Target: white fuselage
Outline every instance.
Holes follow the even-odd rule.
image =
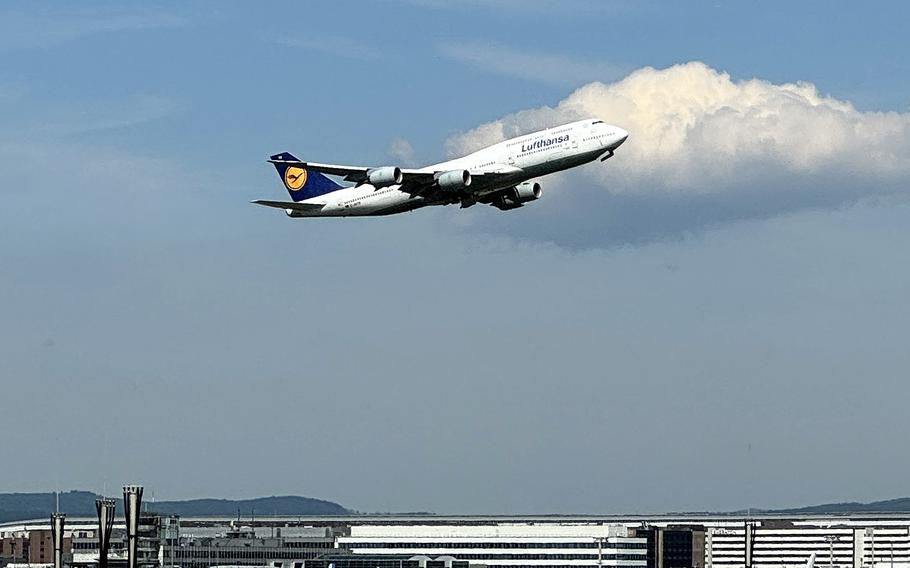
[[[467,170],[477,179],[470,187],[472,195],[479,197],[511,187],[531,179],[588,163],[610,152],[621,144],[629,134],[623,129],[595,119],[587,119],[540,131],[503,141],[463,157],[421,168],[420,171],[437,172],[443,170]],[[400,190],[400,185],[377,188],[366,182],[305,201],[325,206],[320,211],[297,216],[350,216],[381,215],[406,211],[426,206],[449,204],[451,200],[430,199]],[[508,174],[498,175],[495,183],[484,183],[481,173]]]

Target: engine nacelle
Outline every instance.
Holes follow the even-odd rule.
[[[542,188],[539,182],[527,181],[514,187],[512,193],[511,198],[514,202],[523,203],[533,201],[541,197],[542,193]]]
[[[368,179],[370,184],[378,188],[393,185],[401,184],[403,180],[403,176],[400,167],[386,166],[373,169],[367,172]]]
[[[453,170],[441,173],[437,179],[437,183],[440,189],[447,191],[455,191],[463,189],[470,186],[472,180],[470,172],[467,170]]]

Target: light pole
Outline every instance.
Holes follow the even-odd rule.
[[[828,568],[834,568],[834,543],[840,540],[839,536],[831,534],[827,535],[824,540],[828,541]]]
[[[839,540],[839,536],[835,535],[826,535],[825,539],[829,544],[829,568],[833,568],[833,560],[834,558],[833,553],[833,549],[834,543]]]

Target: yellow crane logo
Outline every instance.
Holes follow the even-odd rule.
[[[307,178],[307,171],[302,168],[292,166],[287,168],[284,175],[284,180],[286,187],[290,190],[294,191],[298,190],[305,185]]]

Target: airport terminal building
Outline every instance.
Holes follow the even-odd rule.
[[[816,567],[832,566],[855,568],[910,568],[910,519],[897,520],[885,519],[835,519],[821,518],[813,520],[774,520],[721,523],[706,527],[705,565],[721,568],[742,568],[749,567],[786,568],[804,566],[808,558],[814,554]]]
[[[361,516],[339,517],[257,517],[255,522],[223,518],[144,517],[149,531],[144,544],[143,566],[165,568],[253,567],[274,568],[467,568],[471,566],[547,568],[596,567],[663,568],[803,568],[812,557],[817,568],[910,568],[910,514],[884,515],[760,516],[746,519],[729,516],[519,517]],[[48,520],[0,525],[0,568],[38,568],[46,565]],[[65,564],[77,568],[97,568],[97,519],[67,519],[64,536]],[[122,563],[122,522],[114,527],[112,567]],[[160,527],[158,536],[153,535],[152,527]]]
[[[528,524],[492,523],[477,525],[356,525],[351,527],[351,535],[338,538],[338,545],[356,554],[408,554],[436,556],[449,556],[475,564],[508,568],[531,566],[548,568],[594,566],[647,568],[647,539],[636,535],[623,525],[590,523],[581,524],[563,523]]]

